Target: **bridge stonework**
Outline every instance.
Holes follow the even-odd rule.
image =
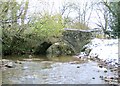
[[[62,32],[62,37],[56,38],[54,37],[52,38],[48,41],[41,43],[37,48],[35,53],[38,54],[45,54],[43,55],[49,54],[53,55],[53,56],[57,54],[58,55],[64,55],[64,53],[66,53],[65,55],[67,54],[68,56],[68,53],[71,55],[69,52],[69,51],[73,53],[74,54],[79,54],[81,51],[83,46],[88,43],[91,39],[92,35],[92,31],[81,30],[77,29],[64,29],[63,34]]]
[[[91,40],[92,36],[92,32],[90,31],[83,30],[73,29],[65,29],[65,31],[63,33],[63,38],[62,36],[63,41],[69,45],[73,50],[75,54],[81,53],[80,52],[83,46],[89,42]]]

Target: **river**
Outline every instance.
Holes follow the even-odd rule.
[[[79,59],[74,57],[55,57],[51,58],[41,57],[34,57],[30,59],[26,58],[21,58],[18,60],[19,59],[15,57],[15,60],[14,58],[10,59],[12,62],[15,62],[14,64],[16,66],[13,68],[3,68],[2,71],[2,84],[105,84],[109,82],[106,82],[102,79],[101,78],[102,76],[106,77],[110,76],[114,76],[114,73],[109,70],[106,71],[108,72],[103,72],[107,69],[103,68],[105,67],[101,68],[99,67],[97,62],[92,61],[84,59],[84,60]],[[20,61],[18,62],[15,61]]]

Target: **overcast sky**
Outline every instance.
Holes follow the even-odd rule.
[[[100,0],[29,0],[29,12],[28,10],[29,13],[27,14],[33,14],[36,10],[36,12],[40,12],[45,9],[52,10],[53,14],[55,11],[55,13],[59,11],[59,7],[61,7],[64,2],[80,2],[78,3],[83,4],[85,2],[89,2],[90,4],[91,1],[94,2],[99,2]],[[95,10],[94,12],[93,10],[90,20],[89,27],[91,28],[95,28],[98,26],[94,23],[97,23],[98,19],[98,17]],[[73,17],[75,17],[73,16],[77,14],[74,14],[74,11],[71,15]],[[21,1],[19,0],[18,0],[19,2]],[[47,2],[46,4],[44,3]],[[40,4],[43,3],[45,4]],[[101,13],[100,15],[102,16]]]

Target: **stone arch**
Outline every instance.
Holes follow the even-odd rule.
[[[74,29],[70,30],[72,29],[68,30],[70,29],[67,30],[62,33],[62,37],[58,38],[54,38],[49,40],[49,42],[47,41],[46,43],[46,41],[40,44],[36,49],[35,55],[36,54],[46,55],[47,53],[46,54],[47,49],[53,45],[55,44],[53,43],[61,42],[65,43],[70,47],[68,48],[72,48],[70,49],[74,51],[74,54],[77,54],[81,52],[82,47],[90,41],[91,37],[92,36],[91,31],[87,31],[75,30]]]

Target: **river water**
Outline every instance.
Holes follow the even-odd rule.
[[[38,58],[27,59],[25,58],[19,59],[20,64],[18,63],[13,64],[16,66],[13,68],[7,68],[2,71],[2,84],[104,84],[108,83],[101,79],[100,76],[108,77],[109,76],[114,76],[114,74],[108,70],[107,70],[108,72],[106,73],[104,72],[105,68],[102,68],[98,67],[98,63],[91,61],[85,60],[81,60],[74,57],[58,57],[48,58],[44,57],[40,58],[36,57]],[[15,59],[14,59],[10,60],[14,62],[19,61]]]

